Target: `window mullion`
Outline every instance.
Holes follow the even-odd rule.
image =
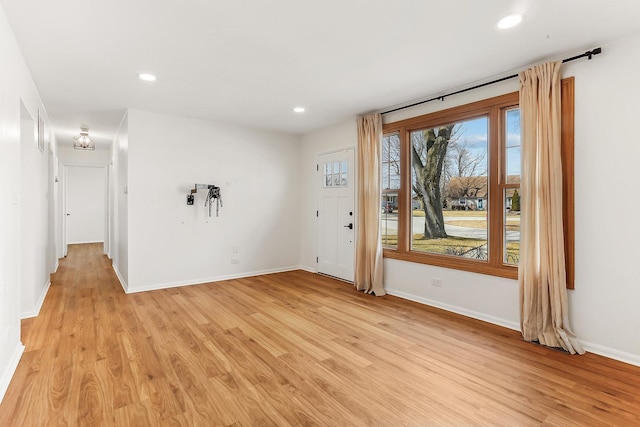
[[[409,253],[410,241],[410,228],[411,226],[410,221],[411,209],[410,211],[411,188],[411,170],[409,141],[407,128],[402,127],[399,132],[401,152],[401,182],[399,194],[398,225],[398,251],[402,253]]]
[[[502,162],[503,156],[501,132],[502,122],[500,115],[500,109],[492,106],[489,117],[489,191],[489,216],[488,220],[489,224],[488,231],[489,261],[489,265],[497,267],[502,265],[502,251],[503,239],[502,235],[504,216],[502,213],[503,209],[502,196],[502,190],[500,185],[503,172]]]

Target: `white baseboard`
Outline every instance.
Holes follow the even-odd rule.
[[[317,269],[301,265],[301,266],[298,267],[298,269],[309,272],[310,273],[317,273]]]
[[[392,289],[385,288],[387,294],[420,303],[430,306],[466,316],[510,329],[519,331],[520,327],[519,323],[478,312],[455,306],[415,295]]]
[[[589,352],[612,359],[616,360],[633,365],[640,366],[640,356],[633,354],[624,352],[604,346],[588,342],[580,341],[585,351]]]
[[[520,330],[520,325],[514,322],[477,312],[432,300],[392,289],[386,289],[388,294],[448,311],[504,327],[518,331]],[[640,366],[640,356],[633,354],[624,352],[608,347],[588,342],[580,341],[585,351],[600,355],[615,360],[637,366]]]
[[[112,263],[112,267],[123,289],[125,293],[129,293],[128,290],[128,285],[126,281],[123,278],[117,267],[116,263]]]
[[[24,319],[36,317],[38,316],[43,304],[51,284],[50,279],[45,285],[41,293],[37,302],[34,310],[32,311],[22,313],[21,318]]]
[[[10,360],[0,378],[0,403],[1,403],[8,388],[12,378],[15,372],[22,355],[25,349],[24,345],[19,341]]]
[[[185,286],[189,286],[213,282],[243,278],[278,273],[292,271],[301,269],[301,266],[293,266],[289,267],[285,267],[281,268],[248,272],[197,279],[176,282],[156,284],[133,288],[129,287],[124,291],[127,293],[135,293]]]

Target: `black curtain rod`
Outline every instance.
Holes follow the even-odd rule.
[[[443,95],[404,106],[382,112],[382,115],[405,109],[426,103],[438,100],[444,101],[445,98],[454,95],[473,90],[518,77],[518,74],[514,74],[484,83],[456,91]],[[564,59],[561,63],[565,63],[586,57],[591,60],[593,56],[601,53],[602,49],[599,47],[594,49],[572,57]]]

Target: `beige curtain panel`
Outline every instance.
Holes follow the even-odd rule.
[[[572,331],[569,323],[565,265],[562,211],[561,122],[560,74],[561,62],[540,65],[519,73],[521,87],[520,91],[522,164],[521,179],[521,238],[519,271],[521,326],[523,338],[527,341],[535,341],[551,347],[561,347],[571,353],[585,353]]]
[[[358,182],[357,195],[358,203],[355,272],[354,285],[356,289],[379,296],[385,295],[383,283],[383,263],[380,226],[381,218],[380,158],[382,131],[382,119],[380,114],[373,114],[357,118],[358,143],[357,157],[358,165]]]

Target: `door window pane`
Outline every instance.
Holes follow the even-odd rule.
[[[341,164],[341,175],[340,184],[341,186],[345,186],[347,185],[348,175],[348,170],[347,161],[342,161]]]
[[[345,160],[323,164],[323,170],[324,178],[323,183],[324,187],[343,187],[347,186],[348,182],[348,162]]]
[[[330,163],[325,163],[323,168],[324,172],[324,187],[331,187],[333,183],[332,174],[332,169],[331,171],[332,164]]]

